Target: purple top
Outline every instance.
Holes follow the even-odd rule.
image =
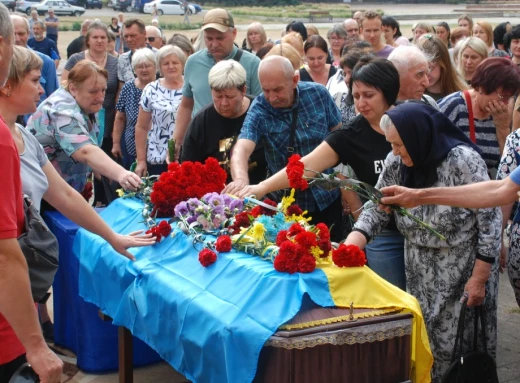
[[[381,57],[387,59],[390,54],[394,49],[395,48],[389,45],[385,45],[385,47],[381,50],[377,52],[375,52],[376,56]]]

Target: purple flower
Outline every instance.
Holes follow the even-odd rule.
[[[224,205],[224,201],[222,197],[218,194],[217,193],[213,193],[213,194],[208,200],[208,204],[213,207],[222,206]]]
[[[188,198],[187,205],[188,205],[190,210],[193,211],[195,211],[196,208],[201,205],[201,203],[198,199],[194,198],[190,198],[189,200]]]
[[[212,218],[212,223],[215,229],[216,227],[216,229],[220,228],[225,219],[219,213]]]
[[[221,195],[225,205],[228,206],[230,206],[230,204],[233,200],[234,199],[227,194],[223,194]]]
[[[229,205],[230,210],[234,213],[241,212],[243,209],[243,201],[240,199],[233,199]],[[234,209],[238,209],[238,211],[237,211]]]
[[[197,218],[197,222],[201,224],[203,229],[206,230],[207,230],[211,229],[211,225],[210,223],[205,216],[201,215],[200,214]]]
[[[189,211],[187,202],[183,201],[176,205],[174,209],[175,215],[178,217],[182,217],[188,215]]]
[[[225,214],[225,207],[222,205],[216,205],[218,206],[214,206],[212,212],[213,215],[219,215],[224,216]]]
[[[208,193],[204,195],[201,199],[203,202],[209,203],[209,201],[213,196],[218,195],[218,193],[212,192],[210,193]]]
[[[188,224],[190,224],[198,220],[197,219],[195,216],[189,216],[186,221],[187,221]]]

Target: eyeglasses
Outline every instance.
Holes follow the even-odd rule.
[[[500,100],[504,101],[508,101],[514,98],[514,95],[510,96],[504,96],[500,94],[496,91],[495,92],[497,95],[499,99]]]
[[[341,37],[330,37],[329,40],[338,40],[336,41],[341,40],[345,40],[345,38]]]
[[[154,42],[156,38],[157,37],[147,37],[147,41],[150,42]]]

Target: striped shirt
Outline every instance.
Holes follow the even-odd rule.
[[[482,156],[486,163],[488,170],[490,170],[497,167],[501,157],[499,146],[496,133],[496,128],[491,115],[488,119],[474,119],[475,129],[476,145],[482,150]],[[458,127],[469,137],[470,132],[467,106],[462,92],[455,92],[438,101],[438,105],[443,113]]]
[[[239,138],[251,140],[257,144],[263,139],[265,143],[265,155],[270,173],[274,174],[286,166],[288,158],[289,139],[292,120],[293,109],[297,107],[297,123],[294,142],[295,152],[303,157],[313,151],[317,146],[321,144],[332,128],[338,126],[341,122],[341,115],[330,95],[323,85],[310,82],[299,82],[296,88],[296,96],[292,107],[280,109],[272,107],[262,93],[256,98],[250,108],[243,125]],[[298,192],[296,196],[297,202],[302,209],[311,212],[323,210],[339,197],[339,190],[327,191],[317,187],[312,187],[302,192]]]

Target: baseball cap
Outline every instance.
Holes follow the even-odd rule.
[[[226,10],[219,8],[208,11],[204,16],[201,30],[209,29],[210,28],[215,29],[223,33],[228,31],[232,26],[234,29],[234,21],[230,13]]]

